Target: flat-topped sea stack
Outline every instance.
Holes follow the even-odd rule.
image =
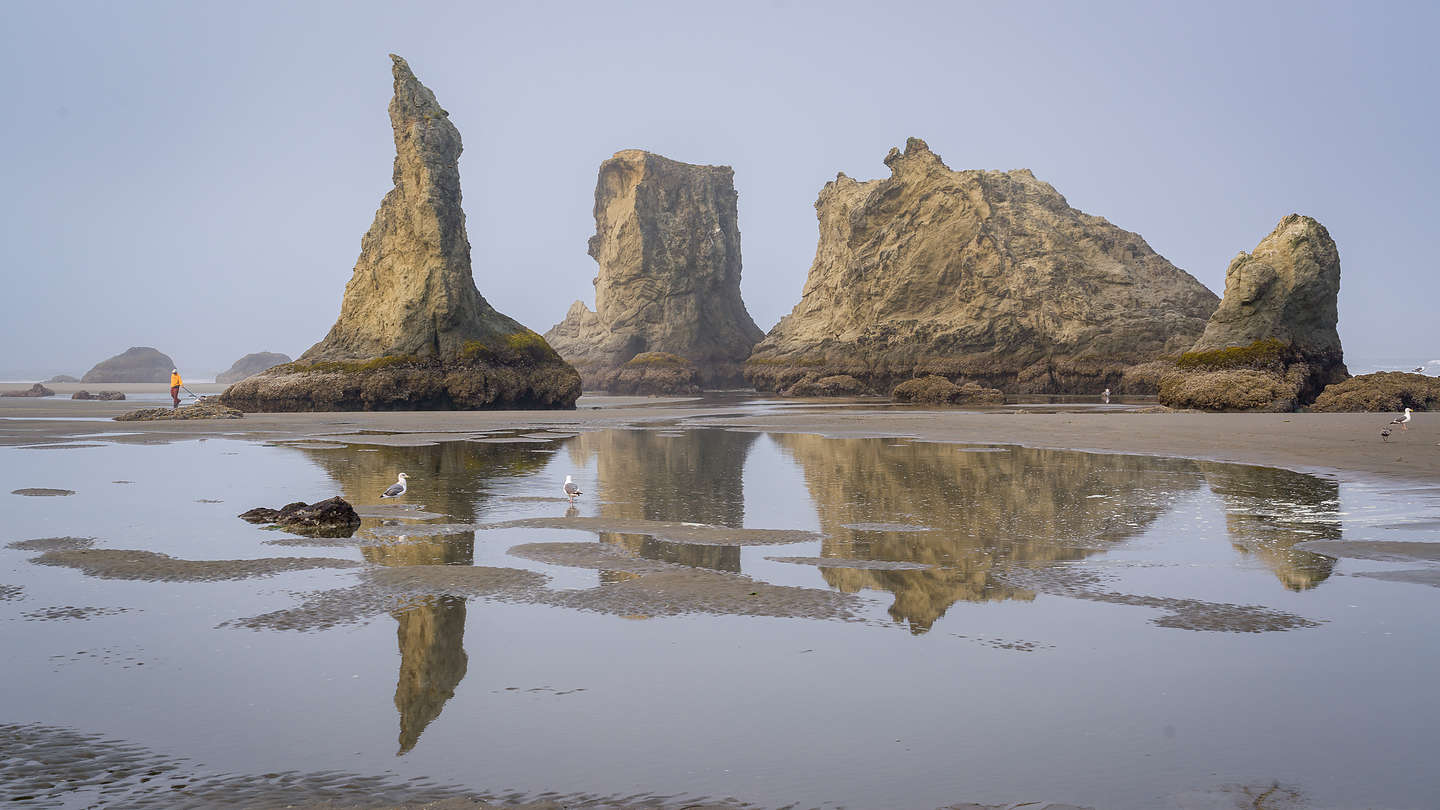
[[[742,364],[763,333],[754,323],[740,298],[741,251],[732,168],[686,164],[640,150],[624,150],[601,165],[595,195],[596,233],[590,239],[588,252],[599,264],[594,313],[578,300],[544,338],[582,374],[586,388],[628,393],[637,370],[625,366],[641,354],[662,353],[692,364],[693,370],[672,375],[679,387],[675,390],[645,390],[640,393],[687,393],[696,384],[708,388],[744,385]]]
[[[1014,393],[1096,393],[1106,387],[1117,388],[1126,367],[1187,349],[1200,336],[1219,299],[1206,287],[1153,251],[1140,236],[1070,207],[1062,195],[1028,171],[952,171],[920,139],[909,138],[904,152],[894,148],[885,159],[891,176],[861,183],[842,174],[823,188],[816,203],[820,239],[800,303],[765,336],[746,365],[746,377],[761,391],[779,391],[808,374],[853,376],[873,393],[888,394],[899,382],[931,374]]]
[[[1310,217],[1290,213],[1249,253],[1240,253],[1227,268],[1224,296],[1199,340],[1177,362],[1177,371],[1166,375],[1160,385],[1160,401],[1168,406],[1217,410],[1289,411],[1312,403],[1325,387],[1349,378],[1337,329],[1340,264],[1337,248],[1324,226]]]
[[[175,363],[169,356],[151,347],[131,347],[124,352],[99,363],[86,373],[79,381],[85,383],[168,383]]]
[[[394,97],[388,106],[397,152],[393,169],[394,188],[387,193],[362,244],[362,250],[344,294],[340,315],[328,335],[294,362],[279,365],[232,385],[222,397],[226,405],[249,411],[414,410],[502,408],[572,408],[580,390],[580,377],[539,335],[492,308],[475,287],[461,201],[458,161],[462,148],[460,135],[429,89],[420,83],[402,58],[393,55]]]
[[[217,375],[215,379],[215,383],[226,384],[234,383],[281,364],[292,362],[292,358],[282,353],[266,352],[256,352],[244,356],[239,359],[227,370]]]

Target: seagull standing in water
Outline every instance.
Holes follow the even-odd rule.
[[[583,494],[574,482],[571,475],[567,475],[563,486],[563,490],[569,500],[573,502],[576,496]]]
[[[383,498],[390,498],[402,496],[406,493],[408,476],[403,472],[399,474],[397,482],[386,489],[381,496]]]
[[[1390,422],[1391,425],[1400,425],[1402,430],[1407,430],[1406,424],[1412,419],[1412,408],[1406,407],[1403,414]]]

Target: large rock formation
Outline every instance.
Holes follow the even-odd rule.
[[[1249,253],[1240,253],[1227,267],[1225,293],[1199,341],[1177,361],[1177,371],[1161,380],[1160,401],[1173,407],[1192,407],[1219,410],[1251,410],[1288,411],[1312,403],[1326,386],[1348,379],[1337,328],[1340,265],[1337,248],[1324,227],[1311,217],[1289,214]]]
[[[601,165],[595,196],[596,233],[589,241],[589,253],[598,263],[595,313],[576,300],[563,320],[544,335],[560,354],[580,371],[587,388],[612,389],[625,363],[643,352],[663,352],[683,358],[695,366],[703,387],[743,385],[742,363],[763,334],[750,317],[740,296],[741,256],[733,173],[731,167],[690,165],[638,150],[624,150]]]
[[[280,365],[232,385],[223,396],[226,404],[250,411],[467,409],[494,407],[570,408],[579,394],[580,378],[540,336],[492,308],[476,289],[472,276],[457,164],[462,148],[460,135],[429,89],[420,83],[402,58],[393,55],[394,95],[388,109],[397,150],[393,171],[394,187],[383,199],[344,294],[340,315],[328,335],[293,363]]]
[[[245,355],[239,359],[227,370],[217,375],[215,379],[216,383],[225,384],[234,383],[278,365],[291,362],[292,358],[282,353],[264,352],[258,352]]]
[[[169,383],[171,370],[176,366],[170,357],[151,347],[131,347],[124,352],[99,363],[82,377],[81,382],[86,383]]]
[[[1062,195],[1028,171],[951,171],[921,140],[910,138],[903,153],[894,148],[885,159],[892,176],[862,183],[842,174],[823,188],[816,203],[820,239],[800,303],[760,342],[746,366],[746,377],[760,390],[779,390],[807,373],[848,374],[864,382],[873,393],[888,394],[897,382],[930,373],[1014,392],[1093,392],[1118,386],[1124,367],[1187,349],[1201,333],[1218,300],[1210,290],[1154,252],[1140,236],[1070,207]]]

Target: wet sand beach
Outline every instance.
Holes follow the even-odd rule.
[[[1412,674],[1440,664],[1428,618],[1440,601],[1440,428],[1422,415],[1384,444],[1377,436],[1385,415],[1143,413],[1074,402],[972,412],[726,395],[687,399],[586,397],[576,411],[262,414],[227,421],[112,422],[136,402],[0,400],[1,492],[66,490],[65,498],[1,494],[14,514],[0,543],[0,621],[15,648],[12,697],[0,700],[0,744],[25,753],[0,762],[0,798],[43,807],[594,808],[882,807],[911,808],[1402,808],[1431,793],[1422,760],[1440,719]],[[351,538],[303,538],[237,519],[249,507],[339,496],[355,504],[363,524]],[[410,493],[380,501],[398,471],[410,473]],[[573,474],[584,493],[572,503],[559,488]]]

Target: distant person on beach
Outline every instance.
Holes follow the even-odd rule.
[[[178,409],[179,401],[179,391],[184,382],[178,373],[178,369],[172,368],[170,381],[171,385],[170,389],[170,393],[172,397],[172,410]]]
[[[1102,391],[1101,398],[1103,403],[1108,404],[1110,401],[1110,390],[1111,389],[1107,388]]]

